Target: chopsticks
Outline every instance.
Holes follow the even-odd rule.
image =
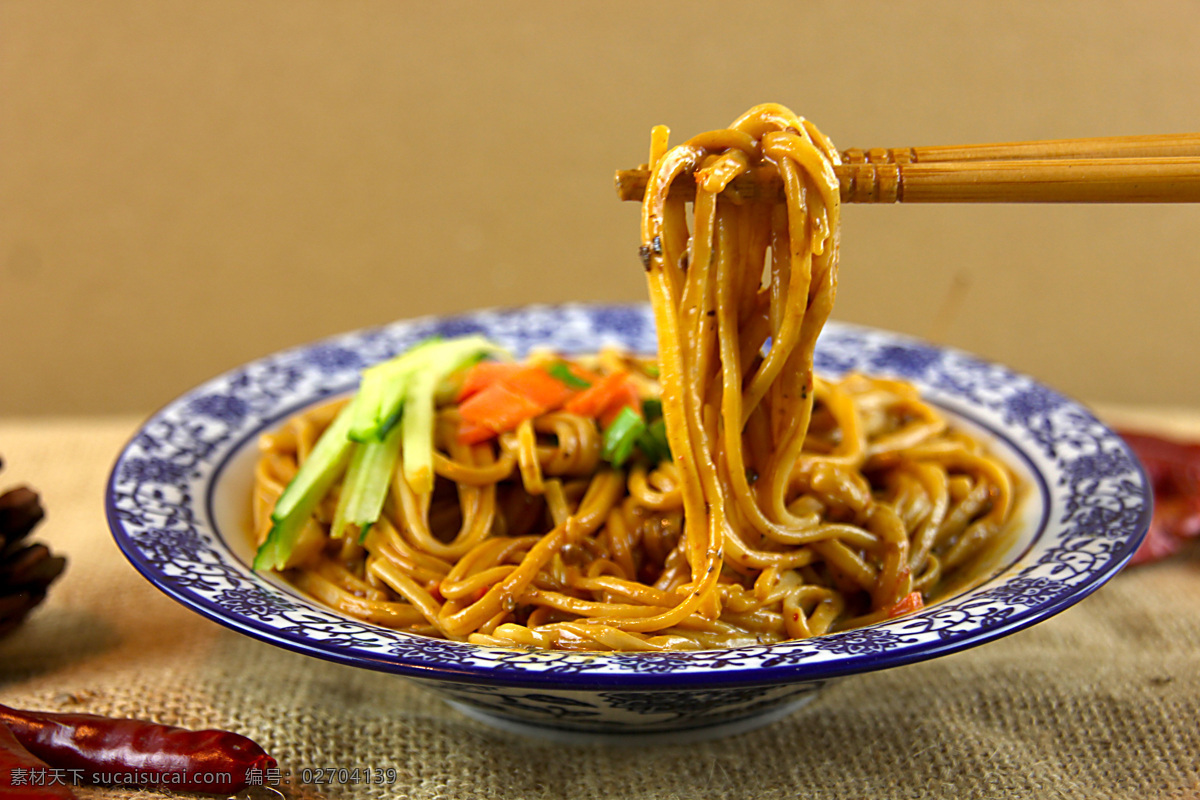
[[[842,164],[835,167],[843,202],[862,203],[1016,202],[1023,203],[1053,202],[1118,203],[1155,202],[1200,202],[1200,133],[1054,140],[1025,142],[842,151]],[[783,190],[773,167],[758,167],[734,179],[724,191],[741,202]],[[617,193],[622,200],[642,200],[650,171],[645,166],[616,172]],[[682,175],[671,187],[671,195],[694,199],[695,184]]]

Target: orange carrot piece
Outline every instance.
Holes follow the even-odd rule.
[[[595,418],[601,415],[619,395],[622,390],[622,385],[627,383],[627,373],[623,371],[617,371],[604,376],[589,388],[579,393],[566,402],[563,409],[568,412],[582,416]]]
[[[515,390],[506,383],[494,383],[475,394],[459,406],[460,415],[466,421],[487,427],[497,433],[513,428],[522,421],[542,413],[543,407],[538,403]]]
[[[574,391],[564,383],[551,375],[542,367],[529,366],[502,378],[501,383],[542,407],[544,411],[556,410],[573,395]]]
[[[919,610],[925,606],[920,592],[914,591],[902,598],[890,607],[887,611],[887,619],[895,618]]]
[[[641,398],[636,386],[632,381],[626,380],[615,393],[612,399],[599,415],[600,422],[603,428],[607,428],[626,406],[641,415],[642,411]]]
[[[540,415],[558,407],[571,396],[572,390],[563,383],[547,373],[539,367],[524,367],[478,391],[460,404],[459,410],[464,422],[489,429],[496,434],[514,429],[523,421]],[[460,430],[459,439],[465,442],[482,434],[469,428],[465,433]]]
[[[496,362],[482,361],[471,366],[465,374],[463,384],[457,395],[456,402],[461,402],[492,384],[522,369],[520,365],[507,362]]]
[[[478,444],[488,440],[496,436],[497,432],[486,426],[475,423],[463,421],[460,425],[457,434],[457,438],[460,443],[470,445]]]
[[[613,405],[612,417],[627,403],[638,409],[636,391],[623,372],[603,377],[569,364],[572,373],[594,384],[580,393],[539,366],[525,366],[481,361],[465,375],[463,386],[459,393],[459,409],[463,422],[457,434],[460,443],[471,444],[482,442],[496,435],[513,429],[523,421],[576,402],[581,397],[586,396],[582,406],[585,410],[575,412],[596,417]],[[586,410],[594,405],[595,411]]]

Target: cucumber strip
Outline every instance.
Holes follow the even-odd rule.
[[[306,514],[296,513],[273,524],[267,538],[259,548],[252,565],[254,570],[283,570],[305,526],[311,517],[311,509]]]
[[[410,388],[408,399],[401,425],[403,437],[402,444],[404,455],[403,467],[405,479],[415,493],[427,493],[432,491],[434,483],[433,458],[434,394],[441,376],[431,369],[415,376]]]
[[[380,441],[400,417],[407,384],[413,375],[440,364],[444,359],[449,359],[461,367],[490,353],[504,353],[501,349],[481,336],[474,335],[457,339],[445,340],[438,338],[425,340],[400,355],[364,370],[359,392],[355,399],[356,409],[355,423],[349,437],[358,442]]]
[[[332,538],[342,538],[348,526],[354,525],[362,532],[378,519],[385,501],[390,483],[399,455],[400,426],[394,426],[382,441],[356,445],[350,462],[330,534]]]
[[[369,370],[364,373],[359,392],[355,399],[354,421],[348,435],[354,441],[364,443],[381,441],[400,416],[409,375],[408,371],[375,371]]]
[[[347,476],[335,521],[339,537],[350,524],[359,525],[364,533],[378,518],[398,455],[397,442],[404,443],[406,467],[411,457],[418,486],[432,490],[434,396],[443,380],[457,370],[489,353],[511,358],[506,351],[477,334],[452,340],[431,339],[418,344],[405,353],[366,370],[357,396],[338,413],[278,500],[272,515],[272,528],[256,554],[253,566],[255,570],[284,569],[308,520],[338,478],[347,472],[347,462],[352,462],[353,474]],[[411,422],[408,398],[418,383],[420,399]]]
[[[278,499],[272,514],[272,521],[279,522],[293,514],[301,505],[309,505],[310,513],[340,474],[352,443],[346,438],[351,422],[353,403],[347,403],[324,432],[292,480]]]
[[[362,471],[366,445],[362,444],[355,444],[353,446],[342,484],[341,491],[330,530],[330,537],[335,538],[342,538],[346,527],[349,523],[348,516],[352,487],[358,483]]]
[[[359,389],[354,398],[354,421],[348,437],[357,442],[380,441],[399,416],[403,398],[404,384],[415,363],[421,358],[421,352],[442,341],[436,337],[421,341],[403,353],[364,370]]]
[[[372,437],[383,403],[383,380],[378,376],[372,376],[369,372],[365,372],[362,377],[359,388],[352,402],[354,408],[352,413],[353,419],[348,435],[352,441],[369,441]]]
[[[401,421],[402,433],[403,467],[405,479],[414,492],[423,493],[432,491],[434,482],[433,461],[434,410],[438,389],[445,378],[488,353],[507,356],[506,351],[478,335],[444,342],[426,352],[419,365],[419,371],[412,373],[406,394],[404,413]]]
[[[299,536],[313,512],[343,471],[348,458],[351,443],[346,437],[352,416],[352,402],[344,407],[323,434],[292,480],[278,499],[271,517],[273,523],[267,538],[257,551],[253,566],[255,570],[270,569],[284,569]]]

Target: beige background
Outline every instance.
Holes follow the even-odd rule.
[[[650,126],[666,122],[680,138],[724,124],[755,102],[778,100],[815,121],[843,148],[1200,130],[1200,9],[1188,2],[855,2],[659,3],[124,2],[0,0],[0,415],[147,412],[203,379],[256,356],[332,333],[420,314],[532,302],[639,300],[645,288],[635,256],[637,209],[614,200],[611,171],[643,161]],[[1195,406],[1200,395],[1195,343],[1200,340],[1200,206],[918,207],[847,208],[837,317],[927,336],[1009,363],[1085,400]]]

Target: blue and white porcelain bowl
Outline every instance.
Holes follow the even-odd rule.
[[[361,368],[399,353],[426,336],[481,333],[520,354],[542,345],[567,353],[593,352],[605,344],[654,353],[656,341],[649,307],[567,305],[484,311],[454,317],[419,319],[343,335],[263,358],[209,381],[163,408],[146,422],[117,458],[107,491],[108,521],[120,548],[145,577],[172,598],[219,623],[272,644],[342,664],[394,673],[434,690],[463,712],[510,729],[563,736],[645,735],[708,736],[749,729],[789,713],[810,700],[829,680],[937,657],[982,644],[1039,622],[1071,606],[1104,583],[1126,563],[1147,530],[1151,504],[1147,480],[1124,442],[1081,406],[1027,377],[968,355],[878,330],[831,323],[822,335],[817,352],[817,371],[831,377],[853,369],[911,380],[955,421],[983,438],[1022,476],[1027,487],[1018,534],[995,577],[964,593],[904,618],[809,640],[711,651],[627,654],[536,652],[463,644],[406,634],[351,619],[250,568],[249,494],[257,437],[299,410],[355,389]]]

